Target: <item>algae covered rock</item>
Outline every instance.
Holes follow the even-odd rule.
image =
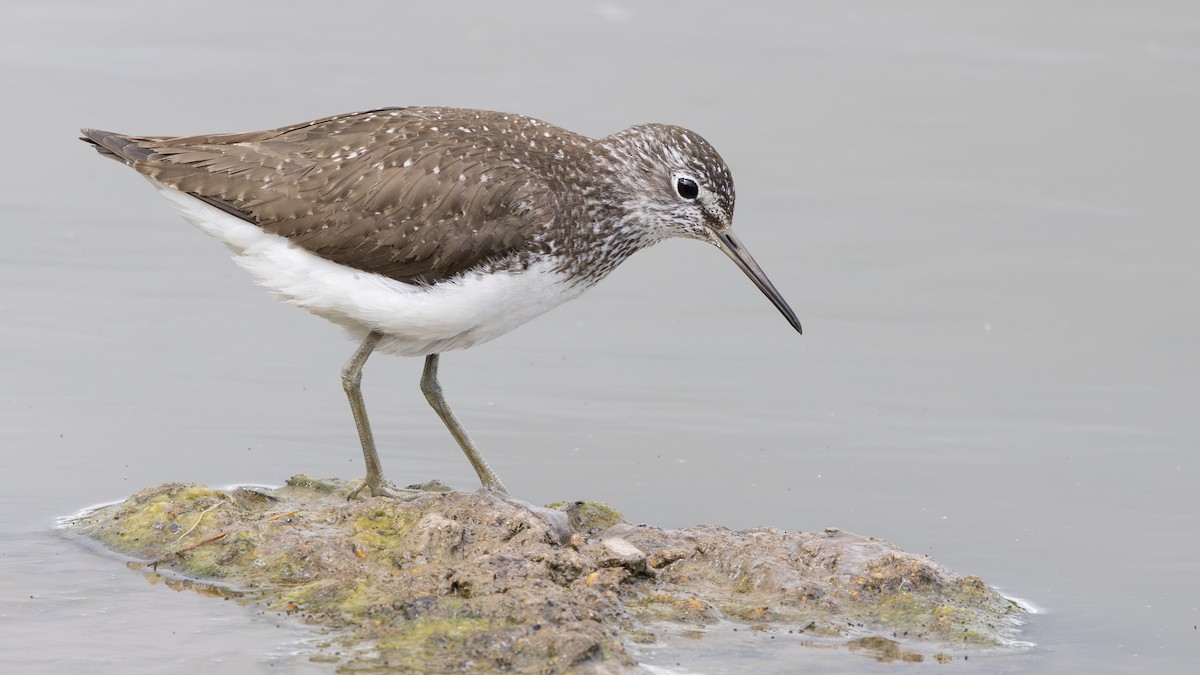
[[[925,653],[942,661],[948,651],[1001,646],[1013,635],[1024,611],[975,577],[957,577],[926,557],[906,554],[887,543],[842,532],[800,533],[763,528],[739,532],[710,526],[671,530],[626,523],[619,513],[603,505],[573,501],[542,509],[491,492],[459,493],[434,488],[411,501],[347,499],[356,485],[297,476],[281,489],[241,488],[226,491],[188,484],[168,484],[140,492],[121,503],[94,509],[64,525],[69,532],[87,537],[158,572],[196,581],[330,630],[323,659],[335,661],[341,671],[388,669],[415,672],[618,672],[638,669],[629,646],[725,623],[804,634],[885,659],[922,660]]]

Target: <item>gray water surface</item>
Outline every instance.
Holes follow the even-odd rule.
[[[495,342],[442,358],[442,381],[455,408],[513,494],[535,503],[588,498],[612,503],[632,520],[670,527],[704,523],[809,530],[832,526],[888,540],[1041,606],[1021,637],[1036,646],[932,666],[950,672],[1193,672],[1200,653],[1199,349],[1200,10],[1193,2],[919,3],[581,3],[55,2],[10,1],[0,11],[0,70],[6,97],[0,205],[0,659],[11,672],[155,673],[207,665],[229,672],[331,672],[298,654],[312,633],[281,618],[190,593],[175,593],[53,532],[54,518],[167,481],[279,484],[294,473],[357,478],[364,470],[337,372],[354,347],[335,326],[271,299],[213,241],[178,219],[142,180],[74,140],[80,125],[153,135],[245,131],[383,105],[459,105],[527,113],[593,136],[649,120],[695,128],[721,151],[738,181],[737,231],[805,323],[799,337],[724,255],[699,243],[672,241],[638,254],[595,290]],[[402,484],[436,477],[466,490],[475,476],[417,390],[421,361],[376,356],[363,384],[388,475]],[[913,667],[739,634],[650,649],[649,663],[686,672],[888,671]]]

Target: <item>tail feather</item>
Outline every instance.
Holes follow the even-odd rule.
[[[102,155],[129,164],[147,161],[155,151],[139,144],[135,138],[112,132],[94,129],[84,128],[80,140],[89,143]]]

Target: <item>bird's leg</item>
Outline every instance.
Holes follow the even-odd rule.
[[[427,399],[461,447],[485,488],[505,494],[508,492],[498,477],[488,464],[453,413],[446,401],[437,377],[439,354],[429,354],[426,359],[421,385],[421,389]]]
[[[420,492],[398,489],[384,477],[367,416],[360,386],[363,365],[384,336],[380,332],[371,331],[343,368],[341,373],[342,383],[350,404],[363,451],[367,474],[364,484],[350,495],[351,500],[365,487],[370,489],[372,495],[408,499],[415,497]]]

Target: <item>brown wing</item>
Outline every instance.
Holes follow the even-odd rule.
[[[540,133],[548,125],[523,117],[454,109],[404,108],[343,115],[264,132],[171,138],[128,136],[84,129],[85,138],[104,154],[120,160],[157,181],[193,195],[334,262],[408,282],[432,282],[452,276],[489,259],[500,258],[529,246],[535,233],[557,216],[557,201],[525,152],[513,152],[531,123]]]

